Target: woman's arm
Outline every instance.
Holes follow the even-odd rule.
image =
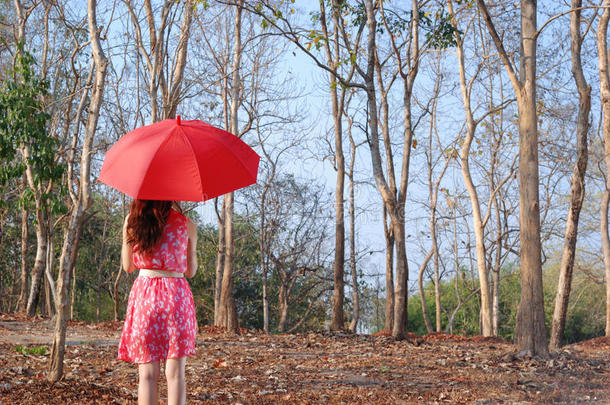
[[[188,240],[187,257],[187,270],[185,274],[186,278],[191,278],[195,276],[197,269],[198,265],[196,248],[197,244],[197,229],[195,224],[189,219],[187,223]]]
[[[131,273],[137,269],[133,262],[132,257],[133,252],[132,247],[127,242],[127,226],[129,215],[127,215],[124,222],[122,237],[122,242],[121,259],[124,270],[128,273]]]

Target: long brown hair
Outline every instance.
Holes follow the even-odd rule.
[[[130,209],[130,213],[127,225],[127,243],[133,246],[137,245],[137,249],[144,254],[151,254],[160,241],[163,234],[164,227],[167,222],[172,205],[172,201],[141,200],[135,199],[132,203]]]

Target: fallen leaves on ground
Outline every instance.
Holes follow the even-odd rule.
[[[606,404],[610,402],[609,338],[599,338],[566,347],[547,360],[516,355],[516,347],[502,339],[440,334],[430,334],[422,337],[409,335],[406,340],[396,341],[387,334],[375,336],[325,332],[288,335],[266,335],[260,332],[242,330],[240,335],[229,337],[221,327],[200,327],[196,354],[187,360],[187,402],[197,404],[446,404]],[[101,324],[70,323],[67,340],[64,379],[56,383],[47,382],[46,373],[49,354],[38,355],[15,351],[15,347],[28,342],[28,334],[51,341],[48,320],[0,314],[0,404],[137,404],[137,366],[116,360],[117,343],[122,323],[105,322]],[[161,399],[166,395],[165,382],[160,382]]]

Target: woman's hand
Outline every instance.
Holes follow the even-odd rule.
[[[185,275],[188,279],[194,277],[197,271],[198,264],[196,248],[197,244],[197,229],[195,224],[189,219],[187,221],[188,242],[187,255],[187,269]]]
[[[123,227],[122,239],[121,260],[124,269],[127,273],[131,273],[137,269],[133,262],[132,257],[133,251],[132,246],[127,243],[127,226],[129,217],[129,213],[125,219]]]

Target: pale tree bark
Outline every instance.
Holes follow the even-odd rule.
[[[233,273],[234,251],[233,216],[234,212],[233,193],[230,193],[224,196],[225,219],[224,217],[225,235],[225,245],[224,266],[219,316],[220,326],[226,327],[228,333],[238,333],[238,319],[236,309],[235,300],[233,296]],[[232,77],[231,90],[230,129],[233,134],[239,135],[239,131],[238,110],[241,103],[240,76],[240,70],[243,47],[241,39],[243,0],[239,0],[235,7],[234,38],[234,43],[232,69],[233,73]]]
[[[269,264],[271,245],[274,235],[273,224],[271,224],[267,217],[268,212],[273,212],[273,207],[270,195],[271,189],[276,177],[279,159],[283,153],[293,145],[289,145],[283,148],[273,157],[265,145],[265,140],[261,135],[261,131],[257,130],[258,134],[259,144],[265,161],[270,167],[270,172],[265,181],[259,202],[260,206],[259,245],[260,255],[260,261],[262,276],[263,329],[265,333],[269,333],[269,300],[268,293],[269,283],[268,279],[270,268]]]
[[[600,79],[600,88],[601,104],[603,115],[602,130],[604,141],[604,156],[606,168],[605,179],[605,188],[601,205],[600,233],[601,233],[603,255],[605,271],[606,285],[606,318],[605,335],[610,338],[610,239],[608,225],[608,211],[610,199],[610,81],[608,45],[607,37],[608,29],[608,23],[610,19],[610,0],[604,0],[603,6],[605,7],[599,21],[597,34],[598,64]]]
[[[481,306],[480,313],[481,335],[490,337],[493,333],[492,324],[492,310],[489,283],[489,270],[487,266],[484,235],[485,231],[482,219],[481,209],[477,189],[472,179],[469,161],[472,143],[475,137],[478,121],[475,121],[471,105],[471,90],[480,70],[467,82],[466,75],[466,68],[464,58],[463,38],[456,30],[454,37],[456,41],[456,52],[458,60],[459,78],[467,125],[466,135],[463,141],[460,153],[461,172],[470,198],[472,213],[472,219],[475,237],[476,261],[480,287]],[[452,1],[448,0],[448,5],[454,27],[458,28]]]
[[[344,198],[345,164],[343,149],[343,138],[342,119],[344,98],[339,99],[337,78],[335,73],[331,71],[330,76],[331,87],[330,92],[334,128],[335,148],[335,168],[336,172],[335,201],[335,242],[333,272],[334,283],[333,292],[333,302],[330,329],[336,331],[344,329],[344,313],[343,309],[344,293],[345,234],[344,215]],[[334,33],[331,39],[328,33],[324,1],[320,1],[320,21],[324,37],[329,39],[324,44],[328,65],[336,69],[340,62],[338,22],[336,17],[338,4],[331,0],[331,5],[334,24]]]
[[[172,8],[181,3],[177,2],[165,1],[159,13],[159,27],[157,28],[155,21],[155,12],[150,0],[144,0],[144,6],[150,43],[150,49],[146,49],[142,29],[132,1],[125,1],[135,32],[135,42],[139,49],[139,53],[144,60],[148,78],[148,91],[150,99],[151,115],[151,124],[163,119],[175,118],[177,107],[181,100],[182,84],[184,71],[186,64],[186,58],[194,5],[191,0],[183,2],[183,15],[175,58],[171,78],[165,76],[169,70],[165,67],[169,62],[167,27],[174,22],[169,19],[174,15]],[[161,91],[162,106],[159,105],[159,91]]]
[[[225,226],[224,228],[225,209],[224,202],[221,206],[220,213],[217,212],[218,234],[218,243],[215,267],[215,277],[214,300],[214,325],[219,326],[220,324],[220,306],[222,286],[225,252]]]
[[[393,234],[396,253],[396,281],[393,312],[394,314],[392,336],[397,339],[402,339],[406,336],[407,313],[408,279],[408,265],[405,246],[404,207],[408,182],[408,174],[412,137],[412,131],[410,119],[410,104],[412,87],[416,76],[419,56],[418,27],[418,2],[413,0],[413,12],[411,42],[409,57],[410,68],[408,72],[403,72],[402,61],[399,56],[400,52],[396,51],[396,55],[400,68],[400,73],[404,81],[404,141],[401,172],[400,188],[397,195],[393,193],[387,182],[383,172],[379,141],[379,121],[377,113],[377,98],[375,84],[377,23],[376,18],[377,12],[372,0],[367,0],[365,4],[367,33],[367,42],[366,49],[367,59],[366,70],[356,67],[364,81],[367,99],[369,130],[369,145],[374,178],[381,195],[390,218],[390,224]]]
[[[584,181],[587,168],[588,154],[588,133],[590,125],[589,120],[591,105],[591,88],[586,81],[583,71],[581,56],[581,47],[583,40],[580,29],[581,23],[581,12],[582,0],[572,0],[571,8],[575,9],[570,16],[570,27],[572,72],[579,94],[579,102],[576,134],[577,142],[577,160],[572,172],[570,204],[567,217],[562,256],[560,265],[558,285],[550,335],[550,347],[556,349],[561,346],[564,333],[575,257],[579,217],[585,195],[585,186]]]
[[[48,378],[49,381],[57,381],[63,377],[63,363],[65,350],[66,322],[69,295],[68,288],[78,246],[78,242],[82,228],[84,214],[90,203],[90,169],[92,153],[93,140],[96,130],[103,97],[106,73],[108,62],[101,46],[100,37],[97,21],[97,0],[88,0],[88,29],[95,72],[95,78],[90,99],[80,162],[80,177],[77,198],[73,200],[70,214],[65,232],[60,259],[57,288],[56,313],[57,311]]]
[[[356,250],[356,230],[355,221],[356,217],[355,212],[355,192],[354,171],[356,155],[358,145],[355,143],[352,132],[353,120],[346,114],[347,123],[348,123],[347,131],[350,143],[350,161],[347,173],[349,185],[349,207],[348,212],[350,224],[349,230],[350,250],[350,270],[352,286],[352,298],[353,304],[352,319],[350,323],[349,329],[352,333],[356,333],[357,328],[360,316],[360,297],[358,285]]]
[[[498,202],[498,197],[493,198],[496,227],[495,250],[494,266],[492,270],[492,324],[493,336],[498,336],[499,330],[499,314],[500,310],[499,305],[499,293],[500,291],[499,286],[500,282],[501,262],[503,243],[499,203]]]
[[[517,324],[515,330],[515,341],[521,351],[531,355],[548,356],[548,346],[544,321],[544,309],[542,277],[540,227],[538,147],[536,96],[536,53],[537,37],[536,0],[521,0],[520,77],[518,77],[494,25],[484,0],[477,0],[478,5],[502,61],[507,71],[517,97],[519,120],[519,145],[520,241],[521,296],[517,316]]]
[[[425,294],[424,281],[424,274],[427,267],[435,252],[432,247],[428,253],[421,264],[418,273],[418,287],[420,294],[421,300],[422,314],[426,328],[427,333],[432,333],[434,330],[432,326],[428,312],[427,305],[427,299]]]
[[[382,170],[378,139],[378,120],[376,108],[377,104],[374,81],[375,65],[377,56],[376,51],[376,39],[377,31],[376,10],[371,0],[366,0],[365,5],[367,20],[368,37],[367,48],[368,61],[367,72],[360,72],[366,83],[366,88],[369,112],[370,136],[370,147],[374,178],[387,208],[395,240],[396,256],[396,274],[394,308],[394,319],[392,332],[393,338],[400,339],[405,338],[407,320],[408,280],[408,265],[406,252],[405,211],[405,205],[409,174],[409,167],[413,136],[411,102],[413,87],[418,73],[420,52],[419,43],[419,5],[417,0],[412,0],[412,15],[406,65],[402,58],[402,52],[394,41],[394,37],[390,35],[394,55],[398,65],[398,71],[403,81],[403,147],[400,182],[397,186],[397,194],[393,193],[386,181]],[[383,11],[383,4],[380,3],[381,16],[387,28]]]
[[[182,21],[178,43],[176,59],[171,80],[167,89],[163,95],[164,102],[163,107],[163,118],[176,118],[177,108],[181,101],[182,91],[182,84],[184,72],[186,66],[188,43],[190,36],[190,28],[192,23],[194,4],[192,0],[186,0],[184,4],[183,20]]]
[[[392,331],[393,328],[394,312],[394,238],[392,229],[390,224],[388,224],[388,218],[387,209],[383,203],[383,220],[384,236],[386,244],[385,261],[385,269],[386,291],[385,304],[384,309],[385,315],[384,330],[388,331]]]
[[[42,192],[39,186],[34,183],[34,177],[31,166],[27,163],[26,174],[29,186],[34,192],[36,223],[35,229],[37,244],[34,266],[32,270],[31,282],[29,295],[26,310],[27,315],[34,315],[39,301],[41,290],[41,285],[44,281],[44,275],[47,255],[48,241],[47,217],[48,211],[42,198]],[[27,148],[23,148],[22,152],[27,159],[29,152]]]
[[[17,306],[17,312],[25,312],[27,305],[27,294],[28,280],[27,263],[28,241],[28,212],[25,208],[21,208],[21,257],[20,280],[20,291]],[[22,183],[22,189],[25,189],[26,185],[26,181],[24,176]]]

